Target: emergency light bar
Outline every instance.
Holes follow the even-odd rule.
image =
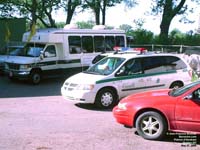
[[[145,48],[137,48],[123,47],[114,47],[113,49],[118,52],[134,52],[142,54],[147,52],[147,49]]]

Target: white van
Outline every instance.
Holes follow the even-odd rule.
[[[104,58],[95,64],[85,71],[72,76],[66,80],[61,88],[61,92],[62,96],[66,99],[74,102],[85,103],[91,103],[96,105],[102,108],[106,108],[110,107],[114,105],[122,98],[130,94],[151,89],[164,88],[175,88],[180,87],[191,82],[192,76],[192,70],[188,64],[180,57],[173,54],[166,54],[162,53],[158,54],[154,53],[148,53],[144,54],[136,53],[129,53],[123,52],[121,53],[114,54]]]
[[[26,42],[24,53],[19,56],[14,57],[6,59],[5,70],[8,75],[10,79],[29,79],[32,83],[37,84],[43,79],[41,78],[54,77],[62,75],[69,76],[75,72],[79,72],[88,67],[95,56],[103,52],[112,51],[114,46],[126,46],[126,38],[125,31],[119,30],[111,30],[99,28],[89,29],[84,29],[70,28],[66,27],[62,29],[49,29],[37,30],[36,34],[29,40],[30,32],[25,33],[23,36],[23,42]]]

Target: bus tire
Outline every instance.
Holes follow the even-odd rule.
[[[32,71],[30,76],[30,80],[32,84],[36,84],[35,85],[40,83],[41,81],[41,73],[38,71]]]

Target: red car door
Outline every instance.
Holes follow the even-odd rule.
[[[176,105],[175,110],[175,117],[177,130],[192,131],[196,132],[200,132],[200,88],[190,93],[192,94],[190,98],[179,97],[179,98]]]

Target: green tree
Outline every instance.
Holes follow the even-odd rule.
[[[85,0],[85,4],[83,6],[84,9],[89,8],[92,10],[95,16],[95,20],[97,26],[98,25],[100,24],[100,18],[101,4],[101,0]]]
[[[40,20],[41,24],[42,22],[45,27],[55,27],[55,21],[52,16],[52,12],[57,9],[60,8],[60,0],[50,0],[52,1],[46,0],[7,0],[6,2],[2,3],[0,3],[1,13],[0,15],[6,17],[15,17],[19,16],[27,18],[30,22],[30,27],[31,29],[33,25],[37,23],[37,20]],[[14,12],[16,13],[13,13]]]
[[[125,31],[127,34],[132,31],[133,31],[132,26],[127,24],[123,24],[119,26],[120,29]]]
[[[184,35],[180,30],[176,29],[172,30],[169,34],[169,44],[174,45],[182,45],[183,43]]]
[[[131,7],[135,6],[137,4],[136,1],[137,0],[84,0],[83,9],[91,9],[93,12],[95,16],[95,19],[96,25],[101,25],[99,24],[105,25],[106,21],[106,10],[109,8],[107,7],[112,7],[119,3],[123,2],[127,5],[125,6]],[[102,21],[101,19],[102,17]]]
[[[192,2],[200,3],[199,0],[164,0],[152,0],[152,13],[155,15],[161,14],[162,15],[161,19],[160,30],[160,37],[161,43],[166,44],[170,43],[169,42],[168,37],[170,25],[175,16],[179,15],[183,15],[182,20],[189,22],[189,21],[187,18],[187,16],[188,12],[192,12],[192,8],[188,8],[190,7],[186,4],[186,1],[189,2],[189,1]]]
[[[80,6],[81,6],[82,2],[81,0],[62,0],[61,5],[64,9],[65,11],[66,13],[67,11],[66,24],[70,24],[71,21],[73,16],[75,13],[77,7]]]
[[[184,37],[183,41],[185,45],[195,46],[199,45],[200,41],[200,34],[194,34],[193,31],[190,31],[186,33]]]
[[[78,28],[83,29],[92,29],[95,24],[95,23],[91,21],[86,21],[88,22],[81,21],[83,22],[78,22],[76,23],[78,27]]]
[[[134,44],[152,44],[153,42],[154,36],[153,32],[145,30],[146,29],[137,29],[133,31],[132,34],[129,34],[133,36],[134,40]]]

